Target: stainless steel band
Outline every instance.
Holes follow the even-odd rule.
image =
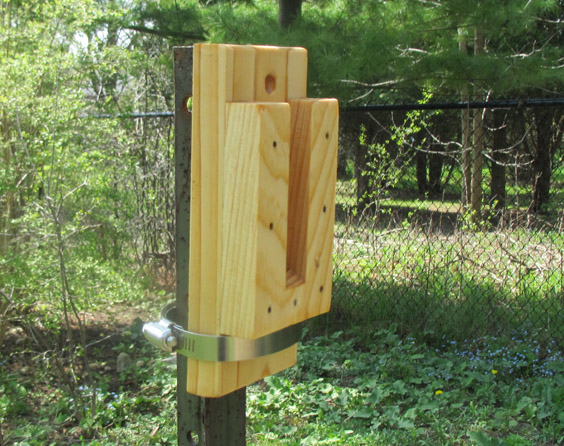
[[[281,351],[298,342],[301,336],[302,323],[300,323],[256,339],[247,339],[229,336],[208,335],[191,332],[183,329],[169,319],[169,315],[175,311],[173,305],[169,304],[161,311],[161,321],[146,323],[143,327],[143,333],[150,343],[165,351],[178,353],[189,358],[206,361],[218,362],[241,361],[257,358]]]

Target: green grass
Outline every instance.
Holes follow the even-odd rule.
[[[483,337],[457,342],[446,337],[438,340],[434,336],[402,337],[393,328],[377,331],[354,329],[323,336],[306,336],[300,346],[298,365],[249,387],[247,393],[247,444],[259,446],[274,445],[438,445],[550,445],[564,443],[564,357],[555,342],[543,345],[532,337]],[[137,366],[119,375],[104,371],[104,358],[100,358],[96,415],[78,422],[73,418],[69,395],[56,384],[48,365],[38,361],[24,373],[9,368],[14,358],[2,356],[0,374],[0,417],[5,443],[16,446],[73,445],[176,445],[175,384],[175,368],[163,362],[163,356],[140,339],[137,328],[131,327],[113,347],[113,351],[135,351]],[[91,389],[81,387],[85,394],[92,393]]]
[[[490,337],[458,343],[444,339],[440,345],[427,345],[423,339],[401,338],[391,329],[368,334],[336,333],[330,336],[310,339],[301,347],[298,366],[280,375],[266,379],[262,387],[252,387],[249,392],[249,432],[253,445],[295,445],[320,444],[365,445],[457,445],[476,444],[480,445],[557,444],[564,441],[564,365],[561,354],[548,350],[542,351],[535,341],[513,338],[501,339]]]
[[[564,323],[562,241],[560,233],[522,229],[507,231],[453,231],[449,235],[408,224],[386,230],[338,224],[336,228],[333,310],[313,323],[300,348],[299,365],[247,389],[248,445],[456,445],[564,445]],[[110,317],[101,332],[90,333],[88,343],[111,337],[89,348],[90,385],[86,381],[83,368],[76,369],[77,395],[71,395],[54,364],[54,353],[65,358],[69,351],[54,327],[55,317],[44,318],[43,335],[59,350],[45,350],[29,334],[16,346],[13,333],[0,353],[0,426],[4,444],[17,446],[70,445],[168,445],[176,443],[175,370],[141,337],[139,324],[108,332],[116,323],[110,316],[120,305],[156,314],[167,296],[148,292],[143,298],[144,278],[123,272],[115,276],[112,267],[78,262],[71,265],[88,286],[99,280],[94,296],[78,302]],[[122,374],[115,373],[115,360],[120,352],[132,353],[134,366]],[[41,314],[56,314],[56,308],[35,306],[32,314],[18,320],[25,326],[26,319],[40,327]],[[90,403],[84,417],[76,417],[76,396]]]

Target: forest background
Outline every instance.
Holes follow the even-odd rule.
[[[89,370],[89,344],[86,327],[97,314],[155,310],[174,288],[175,233],[173,119],[132,118],[133,113],[168,112],[174,106],[172,46],[205,41],[306,47],[309,52],[308,97],[337,97],[345,111],[361,104],[425,103],[439,101],[559,98],[564,90],[563,21],[564,3],[557,0],[390,0],[233,1],[143,0],[0,0],[0,341],[14,335],[13,327],[25,327],[59,375],[75,402],[73,417],[87,420],[95,394],[80,391],[82,385],[95,386],[96,370]],[[469,229],[483,231],[488,212],[518,211],[556,224],[562,216],[559,198],[563,108],[525,110],[509,125],[470,111],[459,112],[456,128],[448,136],[458,172],[458,193]],[[406,166],[413,167],[413,187],[424,199],[442,193],[446,168],[433,175],[432,147],[423,158],[404,157],[403,146],[420,147],[433,138],[420,132],[429,122],[439,129],[440,115],[402,114],[403,130],[377,140],[374,120],[366,114],[344,113],[342,119],[339,177],[354,189],[340,210],[353,218],[380,204],[379,190],[391,191],[406,176]],[[508,197],[510,173],[518,164],[528,195],[528,201],[515,206]],[[483,132],[504,127],[505,146],[523,140],[508,160],[492,141],[488,147]],[[563,275],[552,288],[560,293]]]

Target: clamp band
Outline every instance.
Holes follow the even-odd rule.
[[[144,325],[143,332],[146,338],[154,345],[166,351],[178,353],[189,358],[206,361],[217,362],[243,361],[264,356],[278,352],[291,346],[300,340],[302,324],[300,323],[287,327],[281,330],[256,339],[248,339],[230,336],[208,335],[187,331],[167,318],[175,309],[173,304],[168,304],[161,312],[161,320],[157,322],[151,322]]]
[[[291,346],[299,341],[301,333],[301,324],[297,324],[274,333],[253,340],[229,336],[218,336],[197,334],[184,330],[177,326],[170,327],[172,332],[178,340],[176,352],[190,358],[208,361],[219,362],[240,361],[252,359],[278,352]]]

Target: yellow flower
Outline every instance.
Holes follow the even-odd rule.
[[[435,391],[435,395],[442,395],[443,393],[444,392],[440,389]]]
[[[498,372],[496,369],[492,369],[492,374],[496,375]]]

